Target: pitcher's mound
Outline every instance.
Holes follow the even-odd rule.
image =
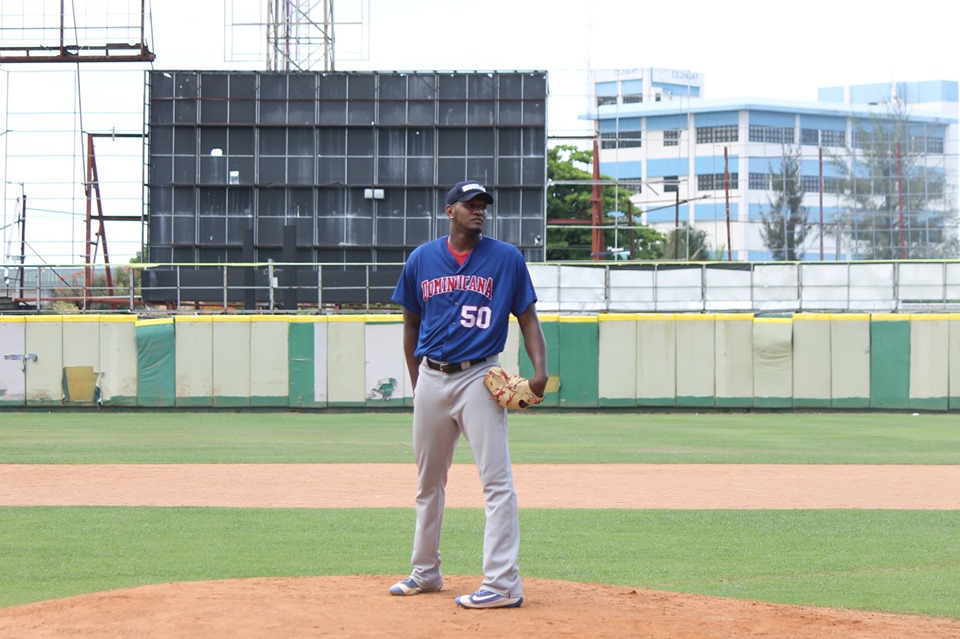
[[[528,578],[524,579],[526,600],[521,608],[494,610],[464,610],[455,605],[453,597],[476,590],[479,577],[447,576],[444,591],[412,597],[392,597],[386,591],[395,579],[382,576],[351,576],[347,577],[265,578],[162,584],[98,593],[0,609],[0,636],[22,639],[45,638],[136,638],[221,639],[303,637],[429,637],[433,638],[556,637],[740,638],[745,637],[841,639],[943,639],[960,637],[960,620],[788,606],[629,588]]]

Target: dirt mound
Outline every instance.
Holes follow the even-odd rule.
[[[497,610],[465,610],[456,606],[452,597],[475,590],[479,577],[449,576],[443,592],[409,597],[392,597],[386,592],[394,579],[382,576],[351,576],[347,577],[267,578],[162,584],[104,592],[0,609],[0,636],[22,639],[159,638],[191,639],[401,637],[466,638],[470,637],[579,638],[732,638],[755,637],[803,639],[943,639],[960,637],[960,620],[780,605],[619,587],[528,578],[524,579],[526,600],[521,608]]]

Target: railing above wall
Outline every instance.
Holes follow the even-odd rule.
[[[739,262],[683,263],[537,263],[529,266],[539,296],[538,309],[542,312],[576,313],[627,312],[926,312],[960,311],[960,261],[748,263]],[[82,287],[82,265],[2,265],[4,277],[0,290],[0,312],[61,312],[83,310],[148,313],[155,312],[290,312],[397,311],[390,301],[402,264],[297,264],[268,262],[243,264],[132,264],[112,268],[111,284],[106,284],[103,267],[98,265],[97,285],[87,290]]]
[[[555,312],[842,312],[848,311],[893,312],[953,311],[960,309],[960,261],[902,261],[880,262],[855,261],[851,262],[749,263],[641,263],[596,265],[546,264],[530,265],[539,298],[538,309]]]

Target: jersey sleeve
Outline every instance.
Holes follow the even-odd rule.
[[[511,311],[513,315],[518,316],[524,312],[528,308],[530,304],[537,301],[536,292],[527,265],[518,249],[515,249],[515,279],[514,296]]]
[[[422,301],[419,291],[418,279],[417,275],[418,271],[419,257],[418,251],[415,250],[411,255],[404,266],[394,292],[391,299],[405,308],[418,314],[422,314]]]

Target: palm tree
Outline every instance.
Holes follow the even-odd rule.
[[[708,261],[715,258],[710,248],[706,231],[690,226],[688,222],[682,222],[679,227],[667,233],[664,254],[664,259],[676,259],[682,261]]]

